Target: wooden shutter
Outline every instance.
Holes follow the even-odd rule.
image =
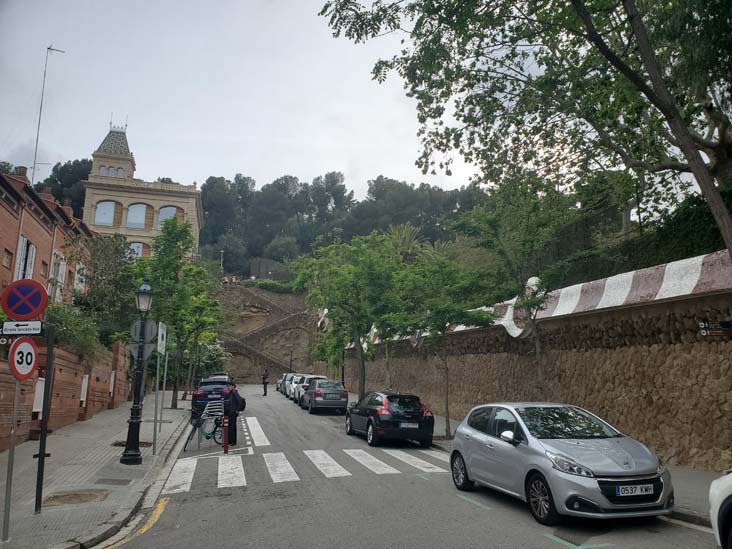
[[[147,205],[145,205],[145,228],[147,229],[151,229],[153,228],[154,218],[154,210],[151,206]]]
[[[27,249],[27,258],[25,271],[24,278],[33,278],[36,254],[36,246],[29,243]]]
[[[142,243],[142,257],[150,257],[151,253],[151,249],[149,245],[145,243]]]
[[[15,281],[21,279],[22,277],[26,260],[27,244],[27,240],[22,234],[18,241],[18,246],[15,257],[15,265],[13,279]]]
[[[120,227],[122,223],[122,217],[123,209],[121,204],[114,202],[114,210],[113,227]]]

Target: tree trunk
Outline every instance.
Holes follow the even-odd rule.
[[[171,409],[177,409],[178,385],[179,370],[180,368],[181,355],[180,346],[176,349],[175,358],[175,363],[173,371],[173,386],[171,402]]]
[[[196,354],[196,358],[189,367],[186,386],[184,388],[184,392],[181,399],[186,401],[189,390],[191,390],[192,381],[194,376],[197,363],[200,357],[200,349],[198,346],[198,342],[196,337],[195,344]]]
[[[354,329],[354,340],[356,348],[357,356],[359,364],[359,401],[364,398],[365,394],[365,383],[366,379],[365,362],[363,348],[361,344],[360,336]]]
[[[544,375],[543,354],[538,325],[532,318],[531,322],[535,351],[537,367],[537,385],[539,394],[538,396],[538,400],[542,400],[544,393]]]
[[[443,353],[444,381],[445,392],[444,393],[445,419],[445,433],[447,438],[450,439],[452,436],[450,420],[449,401],[449,369],[448,364],[447,349]]]

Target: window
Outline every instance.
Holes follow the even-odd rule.
[[[4,250],[3,259],[3,267],[10,269],[12,265],[13,256],[12,252],[6,249]]]
[[[468,420],[468,425],[472,428],[486,434],[489,432],[489,426],[492,408],[488,407],[483,407],[472,412]]]
[[[118,167],[117,170],[116,176],[121,178],[124,177],[124,170],[122,167]]]
[[[147,209],[147,205],[143,204],[135,204],[128,207],[127,218],[127,228],[145,228],[145,222]]]
[[[33,276],[36,253],[36,247],[22,235],[21,235],[18,242],[18,248],[15,256],[16,258],[16,263],[14,271],[13,280],[18,280],[26,278],[32,278]]]
[[[508,431],[512,431],[515,435],[518,429],[516,420],[512,413],[508,410],[503,408],[498,408],[495,413],[493,422],[492,435],[500,438],[501,433]]]
[[[422,407],[419,398],[415,396],[403,395],[398,395],[394,396],[389,396],[388,400],[389,408],[392,413],[400,414],[412,412],[422,412]]]
[[[94,221],[95,225],[106,226],[112,226],[114,222],[115,202],[111,201],[105,201],[97,203],[95,213],[95,219]]]
[[[517,408],[518,413],[533,436],[540,439],[598,439],[618,437],[624,436],[610,426],[594,416],[579,408],[566,406],[558,407],[547,407],[533,407]]]
[[[42,277],[47,278],[48,276],[48,270],[49,264],[44,261],[42,261],[41,268],[41,273],[40,273]]]
[[[102,176],[107,176],[108,174],[108,172],[107,167],[103,166],[100,166],[99,171],[99,175]]]
[[[378,394],[375,394],[369,403],[369,406],[382,406],[384,405],[383,396]]]
[[[177,208],[173,206],[167,206],[159,209],[158,223],[157,228],[161,229],[164,222],[168,219],[175,217],[177,213]]]
[[[142,257],[143,251],[143,244],[140,242],[130,242],[130,247],[137,257]]]

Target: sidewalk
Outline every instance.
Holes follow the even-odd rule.
[[[28,441],[16,447],[13,479],[10,528],[10,542],[5,546],[14,548],[61,547],[88,547],[115,533],[136,511],[146,490],[152,483],[187,424],[190,401],[179,401],[179,410],[168,409],[172,392],[166,392],[164,418],[157,440],[157,456],[152,456],[152,447],[142,447],[143,465],[133,466],[120,464],[119,459],[124,450],[131,403],[126,403],[116,409],[100,412],[88,421],[71,424],[54,432],[48,438],[46,451],[52,455],[45,462],[44,505],[40,515],[34,515],[34,505],[37,462],[32,456],[38,452],[38,441]],[[152,443],[154,406],[154,393],[146,396],[142,417],[140,441]],[[0,453],[0,489],[4,495],[8,451]],[[4,504],[0,500],[0,514]],[[112,445],[121,441],[123,446]]]
[[[675,502],[675,507],[672,517],[683,521],[710,527],[708,495],[711,482],[719,477],[722,473],[699,470],[687,467],[669,466],[674,488]],[[443,439],[445,435],[445,418],[441,416],[435,416],[434,435]],[[449,453],[452,448],[452,439],[447,440],[435,440],[433,445]],[[463,419],[456,420],[451,418],[451,428],[453,433]]]

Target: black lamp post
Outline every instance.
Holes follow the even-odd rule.
[[[150,310],[152,302],[152,290],[148,282],[144,281],[141,287],[136,290],[136,306],[141,315],[138,334],[138,346],[133,391],[133,403],[128,424],[128,431],[125,450],[120,459],[121,464],[141,464],[142,460],[139,443],[140,439],[141,409],[140,405],[143,373],[143,363],[145,339],[145,329],[147,314]]]

